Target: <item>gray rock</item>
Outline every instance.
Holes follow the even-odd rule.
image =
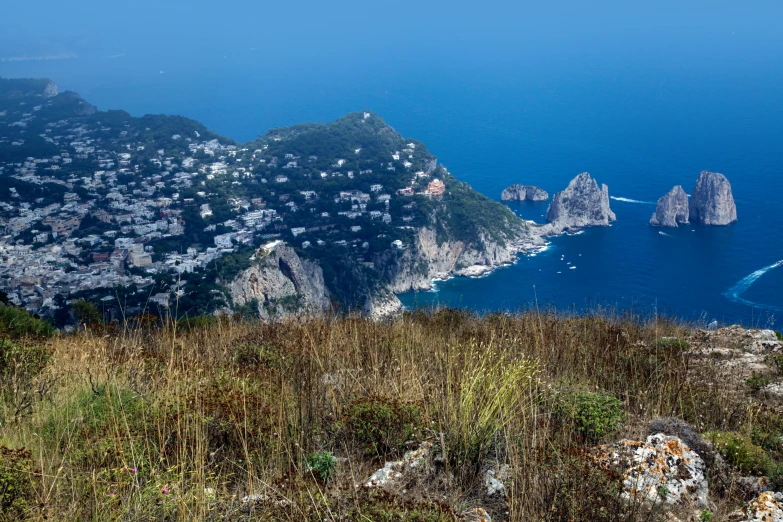
[[[713,462],[715,458],[715,454],[710,443],[704,440],[692,426],[683,420],[675,417],[662,417],[653,420],[648,427],[648,435],[660,433],[670,436],[677,437],[683,441],[687,446],[699,454],[708,465]]]
[[[689,217],[692,222],[707,225],[726,225],[737,221],[737,213],[730,183],[723,174],[702,171],[697,181],[691,196],[689,211]]]
[[[262,319],[279,320],[302,314],[325,314],[331,309],[328,291],[325,286],[322,269],[314,262],[299,257],[292,248],[281,242],[266,251],[262,248],[255,255],[256,259],[253,266],[239,274],[228,286],[234,304],[240,306],[257,299],[259,315]]]
[[[660,433],[648,436],[645,442],[629,440],[622,440],[616,443],[595,448],[599,464],[616,468],[623,469],[623,486],[622,497],[629,501],[654,505],[662,503],[670,504],[691,503],[706,508],[708,497],[708,486],[705,474],[706,467],[702,458],[679,438]]]
[[[549,197],[548,193],[542,189],[536,186],[530,186],[518,184],[512,184],[501,192],[501,201],[546,201]]]
[[[734,512],[729,515],[727,520],[734,522],[783,522],[783,494],[770,492],[762,492],[742,509]]]
[[[617,218],[610,208],[608,188],[605,184],[600,187],[597,182],[591,178],[590,174],[585,172],[580,174],[571,181],[566,189],[555,194],[547,212],[546,219],[554,227],[553,233],[559,233],[568,228],[579,228],[589,226],[607,226]]]
[[[44,98],[49,98],[54,97],[58,95],[58,89],[57,85],[53,82],[49,81],[44,90],[43,95]]]
[[[688,197],[682,187],[678,185],[671,189],[668,193],[658,200],[656,210],[650,221],[650,225],[666,227],[676,227],[680,224],[685,224],[689,223],[689,206]]]

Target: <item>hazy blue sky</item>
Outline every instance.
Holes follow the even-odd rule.
[[[119,3],[102,0],[77,0],[70,2],[44,0],[35,2],[5,2],[0,29],[0,57],[56,51],[84,54],[155,53],[172,56],[189,51],[214,56],[253,49],[273,64],[359,64],[384,60],[392,67],[406,61],[419,62],[433,60],[481,62],[524,58],[567,62],[623,57],[629,60],[662,61],[706,65],[727,60],[761,61],[777,59],[783,49],[783,33],[779,27],[783,16],[783,1],[668,1],[643,2],[617,1],[485,1],[481,2],[402,0],[392,2],[350,1],[189,1],[131,0]]]

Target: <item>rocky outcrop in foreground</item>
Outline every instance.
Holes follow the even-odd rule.
[[[737,213],[730,183],[723,174],[706,171],[702,171],[697,181],[691,196],[689,211],[689,217],[692,222],[707,225],[727,225],[737,221]]]
[[[599,446],[596,450],[598,465],[623,469],[623,498],[629,501],[654,505],[662,503],[673,504],[687,502],[706,507],[708,496],[708,485],[705,474],[706,467],[702,458],[679,438],[660,433],[648,436],[646,441],[622,440],[611,445]]]
[[[668,193],[658,200],[656,210],[650,221],[650,225],[654,226],[669,227],[676,227],[680,224],[685,224],[689,223],[689,206],[688,197],[683,188],[678,185],[671,189]]]
[[[607,226],[616,220],[616,216],[610,208],[608,189],[606,185],[600,186],[587,172],[580,174],[571,181],[566,189],[555,194],[547,212],[546,218],[549,224],[549,234],[560,234],[565,230],[593,226]]]
[[[536,186],[530,186],[518,184],[512,184],[501,192],[501,201],[544,201],[549,198],[549,194],[542,189]]]
[[[259,316],[266,320],[278,320],[298,314],[318,314],[327,313],[330,309],[329,295],[324,283],[322,270],[318,264],[299,257],[292,248],[281,242],[277,242],[256,251],[254,265],[239,274],[228,286],[234,305],[241,306],[251,302],[255,299],[258,303]]]

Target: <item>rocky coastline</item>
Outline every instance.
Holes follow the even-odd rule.
[[[501,201],[545,201],[549,199],[549,194],[539,187],[519,184],[512,184],[501,192]]]

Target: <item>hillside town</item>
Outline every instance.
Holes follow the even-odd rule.
[[[370,112],[352,114],[333,124],[350,125],[356,137],[348,153],[333,151],[319,155],[310,153],[320,145],[298,138],[309,135],[293,128],[283,132],[271,131],[258,141],[240,145],[211,134],[194,122],[164,119],[151,129],[143,119],[88,110],[60,118],[62,98],[49,90],[39,94],[4,98],[0,110],[0,286],[11,302],[45,316],[75,295],[99,296],[106,303],[118,297],[111,289],[124,288],[138,296],[137,302],[167,307],[183,292],[182,275],[198,273],[239,248],[280,240],[302,250],[338,246],[359,261],[381,249],[405,249],[409,236],[422,221],[421,202],[442,197],[447,189],[434,159],[419,143],[393,139],[373,140],[375,133],[388,127]],[[162,127],[173,132],[161,137]],[[41,151],[28,156],[21,151]]]

